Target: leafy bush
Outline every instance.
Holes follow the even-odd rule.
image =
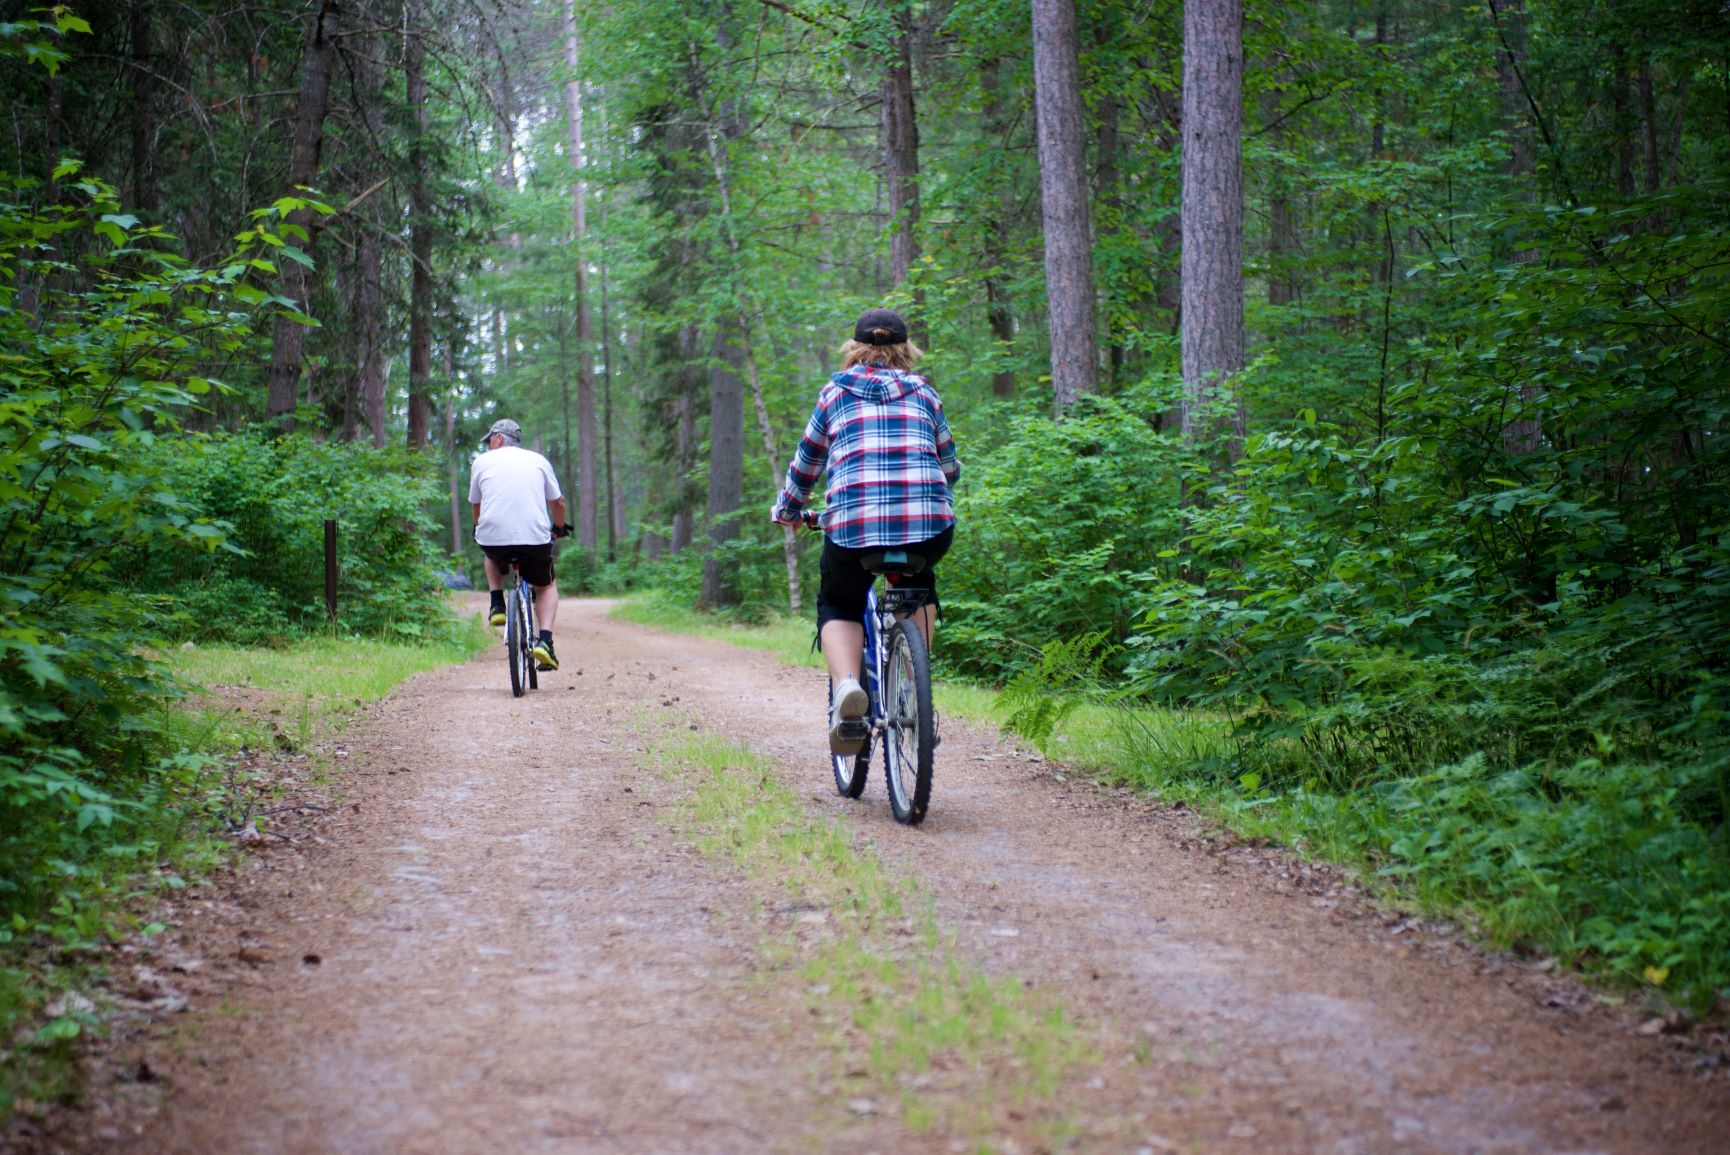
[[[1183,529],[1179,513],[1180,474],[1192,458],[1170,438],[1157,435],[1139,413],[1143,406],[1132,401],[1087,398],[1056,425],[1042,413],[1018,417],[1005,445],[968,457],[966,478],[957,499],[957,541],[940,568],[945,631],[939,653],[947,668],[995,680],[1040,661],[1040,645],[1050,639],[1095,633],[1115,640],[1127,636],[1150,586],[1176,573],[1170,560]]]
[[[403,451],[248,433],[163,439],[154,445],[148,464],[181,499],[216,521],[226,535],[224,549],[194,555],[171,549],[144,548],[130,561],[128,584],[142,595],[160,598],[176,637],[272,644],[306,631],[325,628],[323,522],[328,517],[338,521],[338,625],[354,633],[416,636],[444,614],[443,587],[433,572],[442,559],[435,549],[432,519],[424,512],[441,498],[429,465]]]
[[[229,261],[214,269],[197,269],[167,250],[172,238],[120,211],[112,190],[67,162],[57,175],[69,181],[66,202],[37,208],[34,181],[0,180],[0,427],[0,910],[21,920],[51,904],[71,909],[83,884],[117,856],[148,855],[162,834],[159,805],[201,772],[197,763],[162,756],[150,719],[173,686],[139,650],[157,634],[153,607],[125,591],[118,578],[140,550],[209,558],[223,532],[169,487],[154,466],[159,439],[173,434],[177,416],[213,389],[200,366],[239,346],[249,327],[240,278],[265,262],[261,226]]]

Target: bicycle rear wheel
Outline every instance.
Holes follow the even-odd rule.
[[[538,618],[532,593],[525,590],[522,595],[527,625],[525,632],[527,655],[523,661],[529,689],[538,688],[538,662],[533,655],[533,649],[539,637]]]
[[[913,619],[899,620],[889,634],[882,691],[883,697],[885,766],[889,797],[895,820],[906,825],[917,825],[926,817],[932,782],[935,741],[935,723],[928,654],[921,631]]]
[[[862,794],[869,774],[871,753],[871,737],[868,731],[864,743],[856,754],[831,754],[833,772],[837,791],[844,797],[857,799]],[[832,702],[834,686],[831,680],[825,706],[826,719]]]
[[[522,697],[529,685],[531,659],[530,654],[530,644],[527,638],[528,619],[519,588],[513,588],[507,593],[506,602],[507,615],[506,632],[506,645],[512,692],[515,697]]]

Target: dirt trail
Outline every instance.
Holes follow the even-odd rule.
[[[1277,855],[1199,844],[1191,820],[1069,782],[977,729],[946,720],[931,815],[922,829],[892,823],[878,771],[860,803],[835,796],[822,757],[821,674],[729,646],[608,621],[603,603],[567,601],[558,622],[564,669],[526,700],[511,699],[499,655],[414,679],[351,737],[359,762],[342,796],[356,807],[325,823],[317,852],[263,851],[252,897],[219,915],[248,960],[211,979],[173,1038],[146,1057],[161,1110],[108,1132],[102,1149],[159,1152],[565,1152],[950,1151],[941,1134],[908,1132],[887,1115],[856,1117],[837,1094],[836,1060],[809,1028],[804,992],[760,978],[760,943],[780,915],[751,884],[689,850],[659,815],[680,788],[636,766],[644,725],[679,710],[704,730],[750,743],[818,810],[840,814],[885,861],[921,876],[965,960],[1053,990],[1080,1018],[1101,1059],[1062,1093],[1081,1125],[1073,1150],[1249,1152],[1724,1152],[1730,1123],[1725,1079],[1686,1075],[1674,1043],[1634,1035],[1630,1018],[1512,961],[1482,956],[1429,929],[1348,914],[1326,884],[1279,868]]]

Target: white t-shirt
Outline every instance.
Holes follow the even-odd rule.
[[[481,453],[472,464],[469,501],[481,505],[474,538],[479,545],[542,545],[552,540],[552,526],[546,504],[561,499],[562,494],[550,463],[541,454],[516,446],[507,445]]]

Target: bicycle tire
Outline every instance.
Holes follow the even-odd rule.
[[[506,645],[512,694],[515,698],[523,696],[528,686],[529,649],[525,634],[528,625],[519,589],[513,589],[507,595]]]
[[[868,731],[864,744],[856,754],[839,754],[831,753],[832,769],[838,793],[847,798],[858,799],[862,794],[869,776],[872,740]],[[833,683],[831,680],[825,707],[826,719],[833,702]]]
[[[528,687],[532,689],[538,689],[538,664],[533,654],[534,645],[538,638],[539,623],[533,596],[531,592],[523,591],[522,595],[525,611],[527,647],[528,652],[524,660],[524,668],[526,672]]]
[[[935,741],[935,722],[928,654],[921,631],[913,619],[898,621],[890,632],[882,686],[884,727],[884,761],[891,808],[897,822],[915,826],[924,820],[928,809],[933,773]]]

